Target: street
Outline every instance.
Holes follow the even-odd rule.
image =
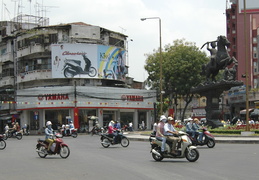
[[[44,138],[44,135],[41,136],[24,136],[22,140],[10,139],[6,141],[7,145],[6,149],[0,151],[1,167],[0,169],[1,179],[15,180],[19,178],[37,180],[47,179],[64,180],[98,179],[121,179],[125,180],[140,179],[175,179],[179,180],[200,179],[207,179],[214,180],[225,179],[230,180],[253,179],[257,179],[259,175],[258,169],[259,155],[259,149],[257,144],[216,144],[215,148],[210,149],[206,146],[202,147],[198,147],[200,153],[200,157],[197,162],[191,163],[184,159],[165,159],[161,162],[157,162],[152,159],[149,142],[135,141],[130,141],[130,145],[125,149],[119,145],[111,146],[108,148],[101,147],[99,136],[80,135],[76,138],[68,137],[63,138],[64,142],[68,144],[71,152],[67,159],[63,159],[58,155],[48,156],[44,159],[39,157],[35,150],[36,143],[38,138]]]

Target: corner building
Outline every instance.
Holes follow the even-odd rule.
[[[61,125],[67,123],[70,118],[81,132],[91,130],[94,122],[88,117],[97,116],[99,123],[103,126],[107,125],[110,120],[118,120],[123,125],[132,122],[135,130],[143,120],[148,129],[151,129],[153,105],[156,100],[156,91],[145,90],[142,83],[133,81],[133,78],[128,77],[127,42],[127,36],[120,33],[111,31],[107,29],[79,22],[75,23],[46,26],[41,26],[31,23],[26,24],[15,22],[1,22],[1,40],[0,44],[1,54],[1,62],[2,78],[0,82],[1,97],[8,97],[5,99],[1,99],[1,114],[0,118],[2,128],[5,123],[10,123],[17,120],[21,125],[29,124],[31,133],[38,134],[42,133],[46,121],[52,121],[55,130]],[[19,25],[20,29],[14,29]]]

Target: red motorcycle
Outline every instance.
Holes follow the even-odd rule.
[[[51,152],[49,152],[47,151],[49,143],[44,140],[38,139],[36,147],[37,150],[36,151],[41,158],[45,158],[48,155],[54,155],[58,154],[62,157],[60,158],[67,158],[70,154],[70,150],[67,144],[65,144],[61,138],[61,135],[59,134],[55,134],[53,138],[54,139],[54,143],[52,145],[50,149]]]
[[[206,127],[204,127],[201,129],[203,133],[203,138],[202,142],[198,142],[198,136],[196,133],[194,139],[191,134],[187,133],[192,142],[192,145],[196,145],[195,146],[199,145],[201,146],[206,145],[210,148],[213,148],[214,147],[216,143],[215,144],[215,139],[213,135],[208,131]]]
[[[1,150],[5,149],[6,145],[6,143],[4,139],[4,135],[0,135],[0,150]]]

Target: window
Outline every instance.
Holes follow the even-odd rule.
[[[254,44],[257,43],[257,38],[255,37],[253,37],[253,42]]]

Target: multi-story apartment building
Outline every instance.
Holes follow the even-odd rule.
[[[83,23],[73,23],[48,26],[47,25],[42,26],[32,23],[25,23],[9,21],[0,22],[0,67],[1,77],[0,81],[1,107],[0,111],[1,129],[4,123],[9,123],[12,121],[18,121],[22,125],[29,124],[32,132],[36,133],[40,133],[45,124],[49,119],[56,127],[66,123],[69,119],[73,120],[76,127],[81,129],[87,126],[91,128],[93,122],[88,117],[97,116],[100,124],[105,125],[111,120],[119,120],[123,125],[132,121],[135,129],[144,121],[147,127],[151,128],[153,104],[156,100],[156,92],[145,89],[128,76],[128,67],[126,63],[127,43],[127,36],[104,28]]]
[[[253,3],[247,3],[246,13],[244,13],[244,7],[240,0],[230,0],[231,5],[230,8],[226,9],[226,23],[227,37],[231,44],[229,48],[229,52],[230,56],[234,56],[238,60],[237,79],[245,82],[246,66],[246,60],[248,67],[247,66],[248,71],[247,73],[249,80],[249,88],[257,88],[259,84],[258,83],[259,74],[258,51],[258,39],[257,30],[259,26],[259,7],[253,6]],[[245,40],[245,31],[246,33],[247,40]]]

